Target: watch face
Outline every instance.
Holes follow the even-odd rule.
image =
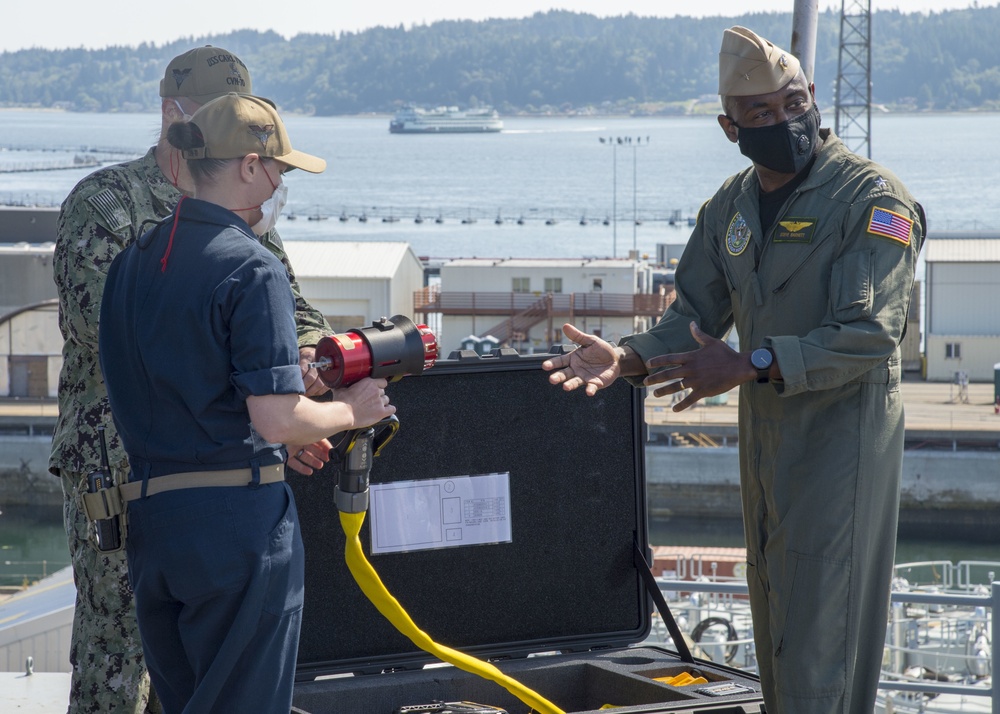
[[[767,349],[756,349],[751,354],[751,361],[754,366],[759,369],[764,369],[769,368],[772,362],[772,355]]]

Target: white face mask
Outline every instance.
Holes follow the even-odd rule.
[[[283,183],[279,183],[277,187],[273,190],[272,196],[263,202],[260,207],[262,214],[262,219],[252,226],[252,230],[256,235],[260,236],[264,235],[275,227],[279,215],[287,200],[287,186]]]

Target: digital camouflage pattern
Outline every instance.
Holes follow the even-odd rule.
[[[70,655],[72,671],[68,714],[90,714],[98,712],[120,712],[124,714],[141,714],[160,711],[158,700],[151,692],[150,681],[146,673],[131,588],[127,576],[126,552],[102,553],[89,546],[90,523],[80,505],[79,495],[83,490],[87,474],[63,471],[61,477],[64,496],[64,520],[69,538],[70,556],[76,583],[76,605]],[[112,474],[115,479],[127,478],[127,471],[113,469]]]
[[[111,464],[125,464],[126,456],[110,418],[105,389],[98,362],[97,330],[105,275],[112,261],[119,252],[158,221],[170,215],[181,195],[161,172],[151,149],[143,158],[98,170],[79,183],[63,203],[59,219],[54,257],[54,276],[60,300],[60,328],[64,338],[63,365],[58,389],[59,415],[48,468],[57,475],[60,469],[87,472],[98,469],[100,454],[96,427],[105,425]],[[296,324],[300,347],[314,345],[331,330],[325,319],[304,300],[278,234],[272,230],[260,240],[287,268],[296,304]]]
[[[71,648],[73,667],[69,712],[142,712],[149,686],[141,651],[124,553],[102,554],[91,547],[92,531],[80,504],[87,474],[100,468],[99,426],[105,426],[109,458],[116,479],[128,476],[127,458],[113,423],[98,360],[98,325],[106,272],[117,254],[154,224],[170,215],[181,195],[158,167],[153,148],[139,159],[100,169],[81,181],[61,205],[53,267],[59,299],[59,320],[64,342],[58,392],[59,412],[48,469],[63,480],[65,523],[78,591]],[[285,264],[294,296],[299,347],[312,346],[332,331],[323,317],[302,298],[294,273],[275,230],[262,237],[261,242]]]

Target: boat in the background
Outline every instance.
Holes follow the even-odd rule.
[[[483,133],[500,132],[503,128],[503,123],[495,109],[487,107],[465,110],[461,110],[456,107],[440,107],[428,110],[409,105],[396,113],[390,123],[389,133],[415,134],[460,133]]]

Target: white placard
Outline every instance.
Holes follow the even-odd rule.
[[[510,505],[509,472],[471,476],[448,477],[370,485],[371,553],[375,554],[512,542]]]

